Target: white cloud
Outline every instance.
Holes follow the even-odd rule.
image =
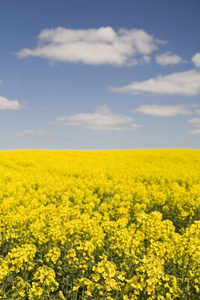
[[[190,131],[187,131],[186,134],[196,135],[200,134],[200,118],[191,118],[193,119],[189,119],[188,122],[194,127],[198,128],[198,129]]]
[[[184,71],[186,72],[177,73],[173,73],[169,75],[165,76],[160,76],[145,81],[139,82],[134,82],[129,85],[120,87],[110,87],[109,89],[114,92],[123,93],[137,94],[143,92],[151,93],[156,94],[179,95],[193,96],[200,93],[200,73],[195,70]]]
[[[191,131],[187,131],[186,134],[196,135],[200,134],[200,127],[199,129]]]
[[[195,111],[199,116],[200,114],[200,109],[196,109]]]
[[[4,84],[3,83],[1,79],[0,81],[0,85]]]
[[[192,58],[192,61],[196,67],[200,68],[200,53],[196,53]]]
[[[50,131],[42,129],[38,129],[34,130],[30,129],[26,129],[24,130],[20,131],[22,132],[16,132],[15,135],[24,136],[22,135],[40,136],[49,135],[53,133],[53,131]]]
[[[98,106],[98,107],[95,112],[96,113],[90,113],[78,114],[70,116],[63,116],[56,118],[56,123],[53,124],[59,124],[68,126],[72,126],[79,127],[91,130],[102,131],[118,131],[135,129],[139,127],[139,125],[134,124],[134,119],[127,116],[117,114],[113,114],[110,109],[106,106]]]
[[[156,57],[155,58],[157,63],[163,65],[174,65],[180,63],[182,61],[182,57],[179,56],[175,54],[172,54],[171,52],[167,52],[161,55],[156,55]]]
[[[112,27],[102,27],[98,29],[74,30],[61,27],[58,27],[54,29],[43,29],[40,33],[38,37],[39,42],[37,47],[31,50],[26,48],[18,52],[18,56],[22,58],[30,56],[43,57],[54,61],[69,62],[75,63],[80,62],[87,64],[99,65],[100,64],[108,64],[120,66],[125,65],[134,65],[140,62],[140,56],[143,56],[142,62],[149,62],[148,55],[158,48],[158,44],[162,44],[163,42],[156,39],[151,35],[140,29],[132,29],[128,30],[124,29],[120,29],[116,32]]]
[[[12,100],[12,101],[7,99],[7,98],[0,96],[0,110],[19,110],[27,108],[25,107],[26,106],[21,104],[16,100]]]
[[[131,111],[136,112],[142,113],[147,115],[156,116],[161,116],[168,117],[180,115],[187,115],[192,113],[192,111],[187,107],[189,106],[183,105],[168,106],[150,105],[144,105]]]
[[[187,122],[192,123],[190,124],[194,127],[200,127],[200,118],[192,118],[194,119],[189,119],[189,121]]]
[[[140,60],[140,63],[145,64],[146,64],[150,63],[151,59],[151,57],[147,55],[143,56]]]

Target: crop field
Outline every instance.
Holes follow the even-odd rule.
[[[65,300],[113,300],[176,300],[181,299],[200,300],[200,150],[178,150],[73,151],[21,150],[0,152],[0,299],[27,300],[50,299]]]

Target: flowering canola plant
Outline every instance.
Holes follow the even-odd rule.
[[[175,150],[63,151],[31,150],[0,151],[0,299],[27,300],[46,299],[87,300],[165,300],[200,299],[200,150]]]

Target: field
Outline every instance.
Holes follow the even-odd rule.
[[[200,150],[137,150],[115,151],[54,151],[20,150],[18,151],[0,151],[0,299],[27,300],[49,299],[86,300],[94,299],[99,300],[173,300],[177,299],[200,300]]]

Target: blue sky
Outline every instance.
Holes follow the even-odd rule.
[[[1,136],[0,150],[13,149],[139,149],[166,148],[200,148],[200,0],[104,0],[100,1],[92,0],[77,1],[57,0],[0,0],[0,7],[0,132]]]

